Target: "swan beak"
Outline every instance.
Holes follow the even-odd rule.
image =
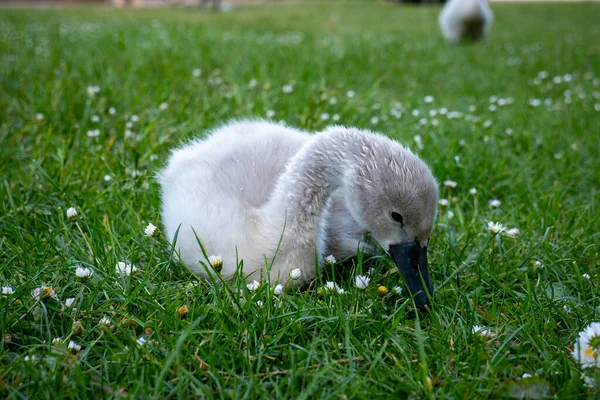
[[[389,252],[398,269],[404,277],[405,281],[417,307],[423,311],[430,303],[430,298],[433,294],[434,290],[432,281],[430,279],[428,271],[427,254],[427,247],[421,247],[419,243],[415,242],[397,244],[389,246]]]

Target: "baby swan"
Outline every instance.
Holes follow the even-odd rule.
[[[222,273],[226,278],[232,276],[236,270],[238,259],[243,261],[243,272],[249,281],[266,277],[271,281],[288,282],[290,271],[300,267],[303,276],[293,284],[300,285],[316,277],[316,257],[321,265],[332,248],[339,254],[356,254],[362,234],[369,232],[373,241],[390,254],[405,278],[418,307],[423,307],[429,303],[428,295],[434,292],[427,268],[427,244],[435,220],[438,196],[437,183],[428,166],[407,148],[383,135],[348,127],[334,126],[314,135],[265,121],[245,121],[229,123],[215,130],[205,138],[192,141],[172,153],[165,169],[160,172],[158,177],[162,190],[162,216],[168,237],[173,238],[179,228],[176,246],[184,262],[198,275],[206,277],[207,272],[201,262],[205,262],[197,238],[209,254],[221,254],[223,262]],[[268,278],[266,265],[271,265]]]
[[[439,16],[439,23],[444,37],[450,42],[455,43],[463,41],[476,41],[485,39],[490,29],[493,19],[493,14],[490,8],[487,0],[451,0],[447,2]]]

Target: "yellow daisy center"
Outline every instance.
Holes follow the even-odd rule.
[[[590,347],[591,348],[587,348],[584,352],[586,356],[596,358],[598,357],[598,353],[594,348]]]

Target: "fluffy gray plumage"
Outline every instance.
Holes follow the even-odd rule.
[[[321,259],[331,253],[338,259],[356,254],[361,238],[367,232],[385,250],[392,244],[416,241],[426,246],[435,219],[438,196],[437,184],[428,166],[407,148],[383,135],[352,128],[334,126],[314,135],[265,121],[245,121],[231,122],[215,130],[206,137],[187,144],[172,153],[166,167],[158,176],[162,191],[162,216],[168,237],[172,238],[180,226],[177,247],[184,262],[198,275],[206,277],[206,271],[199,261],[205,261],[196,240],[195,232],[209,255],[221,255],[223,262],[222,275],[230,276],[236,271],[236,251],[243,263],[243,271],[250,281],[265,276],[265,261],[270,263],[282,238],[270,275],[271,281],[287,282],[291,269],[302,268],[302,278],[294,283],[300,285],[316,277],[315,254]],[[403,225],[391,218],[392,211],[402,214]],[[367,246],[366,251],[374,251],[373,247]]]

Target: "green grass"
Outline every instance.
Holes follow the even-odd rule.
[[[336,2],[239,7],[224,15],[195,9],[118,10],[108,8],[0,10],[0,285],[14,288],[14,294],[0,296],[0,397],[5,398],[192,398],[483,398],[507,396],[508,390],[528,386],[519,377],[525,372],[540,376],[536,382],[557,398],[589,398],[594,392],[584,385],[578,364],[569,353],[581,328],[600,319],[599,308],[600,62],[600,4],[494,4],[496,20],[486,45],[449,46],[440,38],[436,7],[404,7],[383,2]],[[354,288],[351,274],[336,273],[347,294],[339,295],[312,290],[273,296],[266,286],[251,294],[238,281],[232,287],[244,289],[244,299],[226,287],[195,280],[173,255],[165,237],[149,238],[142,233],[148,221],[160,226],[159,189],[153,178],[173,147],[231,118],[265,116],[269,110],[290,125],[318,132],[338,114],[340,123],[378,130],[411,146],[430,164],[439,181],[455,180],[457,188],[441,187],[441,193],[451,204],[441,208],[430,244],[430,267],[438,289],[432,312],[416,313],[406,295],[378,295],[376,285],[401,286],[400,275],[386,272],[392,263],[386,258],[356,262],[354,271],[376,270],[367,291]],[[521,229],[519,238],[493,234],[486,228],[489,220]],[[32,289],[46,285],[56,290],[56,297],[44,303],[31,297]],[[126,279],[115,272],[115,264],[128,259],[141,270]],[[95,275],[84,281],[75,279],[75,266],[91,267]],[[442,108],[462,113],[458,119],[428,113]],[[475,324],[493,330],[492,339],[471,332]],[[490,96],[515,100],[490,110]],[[79,212],[76,222],[66,219],[66,209],[74,205]],[[101,91],[91,99],[85,88],[97,84]],[[133,114],[140,118],[126,135],[126,124]],[[82,346],[80,352],[66,349],[70,339]],[[177,308],[189,306],[187,318],[179,319]],[[292,81],[293,93],[282,93],[282,87]],[[500,208],[489,208],[491,198],[501,200]],[[98,325],[104,315],[112,321],[106,328]],[[93,128],[101,131],[96,139],[86,135]],[[424,149],[418,149],[414,136],[420,135]],[[75,298],[72,308],[63,306],[67,298]],[[543,70],[549,76],[535,80]],[[72,329],[78,320],[84,329]]]

